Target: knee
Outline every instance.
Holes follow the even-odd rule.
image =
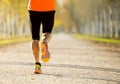
[[[42,42],[48,43],[52,37],[52,34],[50,33],[43,33],[42,36]]]

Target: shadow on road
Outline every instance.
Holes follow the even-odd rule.
[[[77,65],[63,64],[52,64],[48,63],[50,64],[43,64],[43,66],[47,66],[51,67],[49,66],[54,67],[60,67],[69,68],[82,69],[95,70],[102,71],[113,72],[120,73],[120,69],[107,68],[97,67],[89,66]]]
[[[100,67],[88,66],[78,65],[64,64],[55,64],[49,63],[45,64],[47,63],[42,63],[42,66],[55,67],[60,67],[69,68],[78,69],[82,69],[95,70],[100,71],[113,72],[120,73],[120,69],[106,68]],[[28,62],[7,62],[3,61],[5,62],[1,61],[0,64],[1,65],[34,65],[34,63]]]

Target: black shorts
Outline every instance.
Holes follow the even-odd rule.
[[[43,12],[33,11],[29,11],[30,20],[31,24],[31,31],[33,40],[39,40],[40,38],[40,29],[41,23],[43,28],[42,31],[43,29],[42,33],[51,33],[54,25],[54,20],[55,10],[51,11]]]

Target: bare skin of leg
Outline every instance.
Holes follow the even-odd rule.
[[[39,62],[39,50],[40,52],[39,44],[39,40],[33,40],[32,45],[32,49],[35,60],[35,62]]]

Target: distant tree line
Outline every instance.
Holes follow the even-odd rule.
[[[66,29],[67,32],[72,32],[77,33],[90,35],[95,36],[101,37],[110,38],[120,39],[120,0],[66,0],[66,2],[63,7],[64,7],[64,14],[65,14],[67,18],[66,19],[66,23],[64,24],[67,28]],[[65,17],[60,17],[63,18]]]
[[[28,22],[29,22],[27,10],[27,0],[0,0],[0,37],[5,37],[20,36],[25,36],[30,35],[29,32],[30,34],[29,30],[30,31]]]

